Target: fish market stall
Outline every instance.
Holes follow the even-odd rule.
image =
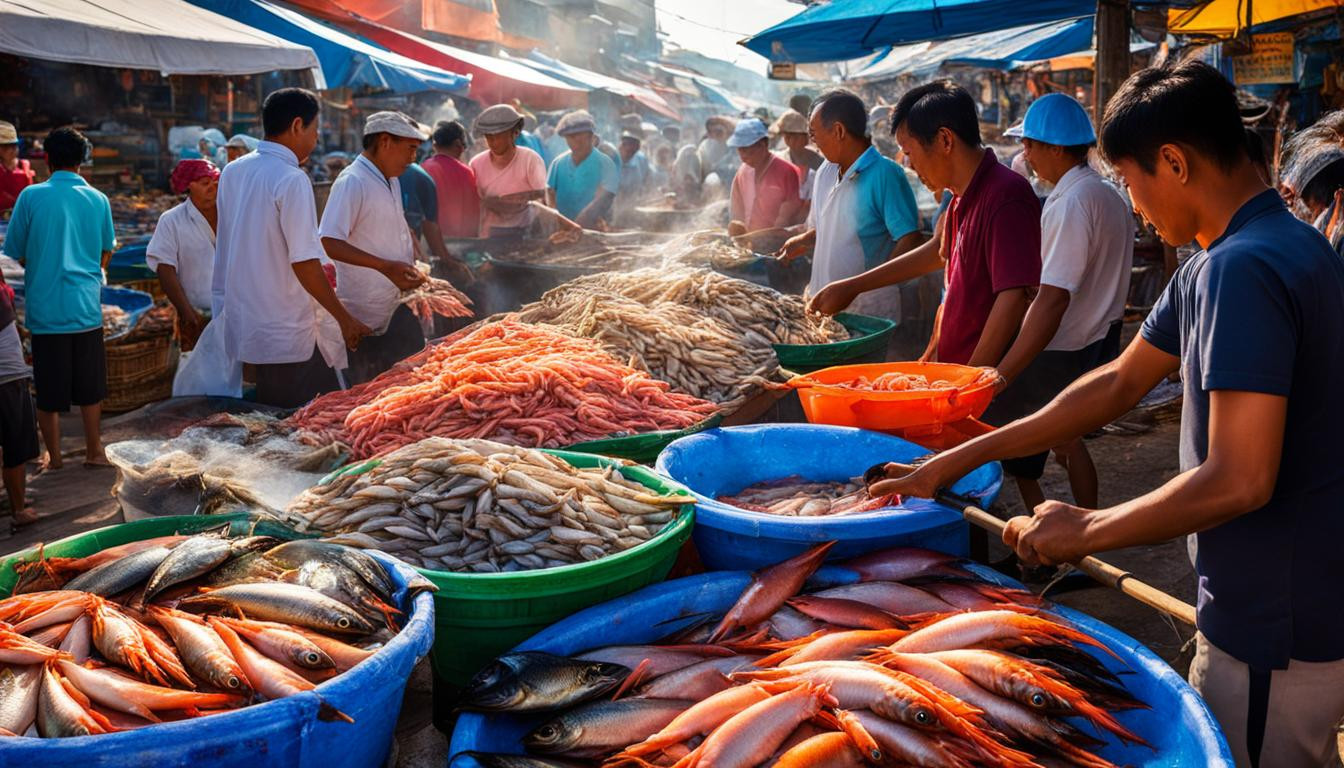
[[[1193,690],[1157,657],[1128,636],[1067,608],[1044,603],[1006,578],[929,550],[895,549],[819,569],[827,544],[758,572],[717,572],[666,582],[575,615],[538,634],[482,670],[466,691],[450,749],[451,765],[506,766],[523,753],[554,761],[614,757],[618,764],[690,756],[689,763],[860,766],[869,761],[938,766],[1071,764],[1093,766],[1232,766],[1231,754],[1209,711]],[[919,625],[908,625],[903,617],[924,615]]]
[[[703,562],[712,571],[764,566],[793,556],[821,541],[835,541],[831,556],[840,559],[895,546],[920,546],[965,556],[968,550],[968,527],[960,512],[928,499],[868,499],[860,480],[868,468],[882,461],[909,461],[928,452],[923,447],[892,436],[850,428],[820,425],[770,424],[715,429],[674,441],[659,455],[656,470],[688,488],[697,501],[696,548]],[[989,507],[997,495],[1004,475],[997,462],[979,468],[957,482],[952,491]],[[832,502],[838,495],[860,495],[832,511]],[[817,484],[838,483],[856,487],[840,493]]]
[[[24,736],[0,738],[0,752],[6,763],[59,767],[168,765],[360,767],[381,764],[389,752],[404,687],[414,665],[430,649],[435,609],[422,580],[413,570],[385,556],[312,541],[285,541],[294,535],[278,525],[246,516],[158,518],[96,530],[6,558],[0,565],[0,587],[6,592],[50,586],[64,591],[24,592],[0,600],[10,656],[51,663],[30,674],[12,676],[6,686],[3,727]],[[287,569],[295,572],[294,584],[277,580]],[[100,659],[111,666],[82,666],[87,658]],[[209,593],[195,593],[203,583],[217,587]]]

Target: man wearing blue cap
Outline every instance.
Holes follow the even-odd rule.
[[[1118,357],[1123,312],[1128,292],[1134,241],[1134,220],[1122,196],[1088,165],[1088,151],[1097,138],[1084,108],[1070,96],[1054,92],[1033,102],[1020,129],[1025,159],[1041,179],[1053,186],[1042,210],[1042,266],[1040,287],[1023,320],[1020,333],[998,366],[1002,387],[1011,384],[1018,398],[1025,398],[1029,412],[1041,408],[1080,376]],[[1075,503],[1086,508],[1096,507],[1098,496],[1096,469],[1081,438],[1072,440],[1054,451],[1068,471]],[[1048,453],[1042,453],[1014,464],[1014,471],[1025,505],[1030,509],[1045,501],[1039,482]]]
[[[765,229],[790,227],[799,223],[802,206],[799,177],[793,166],[769,151],[768,131],[764,123],[754,117],[740,120],[726,144],[736,150],[742,162],[732,181],[730,200],[731,219],[728,230],[730,235],[739,235]]]

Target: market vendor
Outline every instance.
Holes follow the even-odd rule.
[[[523,116],[508,104],[497,104],[486,109],[478,117],[475,124],[476,133],[485,137],[488,149],[472,158],[469,164],[475,174],[483,208],[482,235],[488,237],[512,234],[522,236],[535,220],[535,211],[528,203],[545,198],[546,170],[540,155],[531,149],[515,145],[515,141],[523,127]]]
[[[547,182],[547,204],[569,219],[588,229],[598,228],[599,223],[610,219],[612,203],[619,188],[620,173],[615,163],[603,153],[595,150],[595,124],[589,112],[580,110],[564,115],[557,127],[557,133],[564,137],[570,149],[551,164]]]
[[[236,160],[246,154],[256,149],[259,140],[245,134],[234,134],[225,144],[223,148],[225,154],[224,163],[225,165]]]
[[[466,129],[459,121],[445,121],[436,125],[432,134],[433,156],[425,160],[423,167],[434,180],[438,199],[438,224],[443,236],[449,238],[476,238],[479,232],[480,220],[480,202],[475,175],[470,166],[461,160],[466,150]]]
[[[820,288],[810,303],[811,309],[828,314],[838,313],[868,291],[895,289],[900,283],[946,267],[945,294],[924,359],[969,366],[997,366],[1018,332],[1032,293],[1039,283],[1041,256],[1040,203],[1027,180],[998,162],[993,150],[982,145],[975,102],[967,91],[950,80],[941,80],[906,91],[892,112],[890,123],[903,153],[928,189],[951,190],[954,197],[941,221],[942,237],[857,275],[844,277]],[[996,398],[982,419],[997,426],[1029,412],[1011,387]],[[825,189],[828,182],[819,176],[817,190]]]
[[[15,204],[4,244],[4,253],[25,266],[25,325],[30,333],[37,416],[47,451],[45,469],[57,469],[63,466],[59,415],[78,405],[85,436],[85,466],[108,466],[100,436],[101,403],[108,394],[101,291],[116,239],[108,197],[87,184],[78,172],[91,151],[91,143],[75,128],[63,127],[49,132],[43,143],[51,176],[47,181],[24,188]]]
[[[0,121],[0,214],[12,209],[21,190],[34,183],[34,173],[28,161],[19,158],[19,139],[15,128],[10,122]]]
[[[217,243],[212,306],[224,328],[224,354],[227,360],[254,366],[257,402],[290,409],[338,386],[336,371],[347,367],[346,349],[353,349],[371,330],[351,313],[337,297],[324,268],[325,253],[318,234],[313,185],[301,166],[317,145],[320,102],[314,93],[300,88],[284,88],[269,94],[263,104],[262,119],[266,137],[257,150],[226,166],[219,179]],[[405,222],[397,218],[398,231],[405,231]]]
[[[1108,508],[1094,510],[1048,500],[1029,516],[1008,520],[1003,541],[1026,561],[1070,563],[1090,553],[1159,542],[1194,532],[1198,542],[1198,636],[1189,678],[1219,722],[1238,766],[1337,766],[1336,728],[1344,716],[1344,616],[1337,593],[1344,571],[1338,548],[1344,529],[1339,509],[1344,479],[1333,447],[1344,429],[1338,397],[1344,374],[1344,264],[1318,231],[1295,219],[1275,192],[1267,188],[1249,160],[1233,86],[1213,68],[1194,60],[1137,72],[1111,98],[1100,132],[1100,148],[1128,187],[1135,206],[1169,244],[1196,242],[1204,249],[1181,266],[1123,356],[1080,380],[1039,412],[939,455],[915,470],[894,465],[872,491],[928,497],[984,462],[1048,449],[1098,428],[1127,412],[1158,383],[1180,370],[1184,388],[1180,449],[1181,474],[1150,493]]]
[[[866,130],[866,111],[862,99],[848,90],[836,89],[820,96],[813,107],[809,128],[813,140],[826,160],[816,174],[814,199],[805,232],[787,240],[777,255],[787,262],[811,250],[813,254],[809,293],[815,295],[833,284],[861,275],[865,271],[916,248],[922,240],[914,195],[902,169],[871,146]],[[854,311],[900,322],[900,286],[894,285],[858,297],[854,302]]]
[[[1027,112],[1021,130],[1024,158],[1036,175],[1052,188],[1042,210],[1042,264],[1039,290],[1027,311],[1016,339],[997,367],[1004,386],[1019,390],[1027,408],[1035,412],[1085,373],[1118,357],[1123,314],[1130,285],[1135,229],[1133,216],[1121,194],[1088,165],[1089,149],[1097,139],[1084,107],[1067,94],[1053,93],[1035,100]],[[1096,469],[1081,438],[1055,448],[1056,459],[1067,469],[1074,501],[1083,507],[1096,507],[1098,494]],[[1039,453],[1030,461],[1015,462],[1014,473],[1025,505],[1031,509],[1046,499],[1039,484],[1047,456]]]
[[[776,154],[796,167],[800,180],[800,197],[803,201],[804,217],[809,209],[813,190],[815,173],[822,165],[824,158],[809,146],[808,118],[791,109],[785,111],[772,127],[772,133],[779,136],[784,145],[784,149]]]
[[[727,144],[735,149],[742,160],[731,185],[729,234],[738,235],[773,228],[788,228],[801,222],[802,201],[799,194],[800,180],[795,166],[769,152],[768,128],[757,118],[747,118],[738,122]]]
[[[400,178],[415,158],[419,144],[429,136],[418,123],[400,112],[384,111],[371,114],[365,121],[362,154],[335,179],[317,231],[327,255],[335,262],[337,299],[372,332],[350,355],[346,377],[350,385],[365,382],[423,347],[424,337],[417,319],[400,300],[401,292],[415,288],[425,279],[415,265],[412,234],[405,222]]]
[[[176,310],[180,345],[183,351],[191,351],[205,326],[211,307],[211,293],[218,219],[216,202],[220,172],[208,159],[180,160],[169,179],[174,194],[186,194],[188,199],[161,214],[146,250],[146,264],[157,273],[163,291]]]

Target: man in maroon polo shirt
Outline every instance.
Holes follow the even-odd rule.
[[[903,282],[945,267],[945,295],[924,360],[995,368],[1016,336],[1041,274],[1041,206],[1028,181],[997,160],[981,143],[975,104],[968,92],[950,80],[932,82],[907,92],[894,108],[890,120],[895,137],[913,169],[930,189],[952,191],[954,198],[939,223],[939,235],[927,243],[862,274],[829,284],[810,301],[810,308],[831,315],[843,310],[861,293]],[[1032,390],[1029,369],[995,399],[983,419],[990,424],[1002,425],[1044,406]],[[1047,453],[1025,459],[1004,461],[1006,471],[1021,477],[1038,477]]]

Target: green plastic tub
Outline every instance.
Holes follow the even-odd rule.
[[[885,352],[890,338],[897,324],[889,319],[850,313],[839,313],[835,319],[850,331],[851,339],[824,344],[806,345],[773,345],[783,368],[799,373],[809,373],[823,368],[850,363],[865,362],[865,358],[876,356],[871,362],[885,362]]]
[[[439,589],[435,594],[436,636],[431,654],[436,682],[436,699],[440,698],[439,686],[446,683],[449,691],[463,686],[487,662],[549,625],[580,610],[664,580],[692,531],[694,505],[685,505],[679,516],[647,543],[596,561],[534,571],[494,574],[470,574],[421,570]],[[619,466],[622,475],[659,493],[688,493],[683,487],[640,466],[622,466],[614,459],[582,453],[550,450],[546,451],[578,467]]]
[[[652,464],[663,449],[677,439],[718,426],[723,417],[721,413],[717,413],[704,420],[681,430],[666,430],[588,441],[568,446],[567,450],[625,459],[643,464]]]

